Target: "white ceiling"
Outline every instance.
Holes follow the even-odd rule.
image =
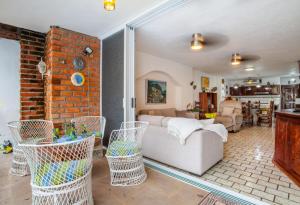
[[[297,62],[300,58],[300,0],[253,0],[249,1],[243,0],[193,0],[183,7],[172,11],[160,17],[138,29],[137,36],[137,50],[174,61],[197,68],[209,74],[221,75],[227,78],[286,75],[294,72],[298,73]],[[196,32],[201,33],[208,39],[215,38],[215,44],[209,45],[199,52],[192,52],[189,47],[192,34]],[[238,67],[231,66],[230,61],[232,52],[238,52],[242,55],[251,55],[259,57],[260,60],[244,63]],[[246,72],[243,68],[250,65],[254,65],[256,70],[252,72]]]
[[[50,25],[55,25],[91,35],[98,36],[118,26],[139,14],[161,2],[161,0],[117,0],[116,10],[112,12],[105,11],[103,7],[103,0],[0,0],[0,22],[34,30],[42,32],[48,32]]]

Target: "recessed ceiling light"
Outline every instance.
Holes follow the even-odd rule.
[[[237,85],[236,83],[233,87],[235,88],[233,89],[238,89],[239,87],[238,83]]]
[[[252,71],[256,69],[253,67],[248,67],[244,69],[246,70],[244,71]]]
[[[115,10],[116,4],[116,0],[104,0],[104,9],[108,11],[112,11]]]
[[[234,65],[240,65],[242,58],[240,54],[238,53],[234,53],[232,56],[231,60],[231,64]]]
[[[259,84],[256,85],[257,88],[261,88],[261,85]]]
[[[201,50],[204,46],[204,41],[203,37],[200,33],[196,33],[192,35],[193,40],[191,42],[191,49],[194,50]]]

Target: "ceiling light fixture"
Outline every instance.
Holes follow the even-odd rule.
[[[238,53],[234,53],[232,56],[231,60],[231,64],[234,65],[240,65],[242,58],[240,54]]]
[[[204,46],[204,40],[203,36],[199,33],[196,33],[192,35],[193,40],[191,42],[191,49],[194,50],[201,50]]]
[[[233,88],[234,86],[234,89],[238,89],[239,87],[239,85],[238,84],[234,84]]]
[[[116,0],[104,0],[104,9],[108,11],[111,11],[115,10],[116,6]]]
[[[244,69],[246,70],[245,71],[251,72],[249,71],[254,71],[256,69],[253,67],[248,67]]]
[[[257,88],[261,88],[261,85],[259,84],[256,85]]]

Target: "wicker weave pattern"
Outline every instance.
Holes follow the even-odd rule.
[[[98,133],[100,134],[100,139],[97,139],[98,137],[96,136],[96,144],[94,148],[94,157],[99,158],[103,157],[103,151],[102,147],[103,143],[103,138],[105,130],[106,121],[105,117],[101,116],[82,116],[84,117],[80,117],[72,119],[71,122],[75,124],[75,129],[76,129],[78,133],[82,133],[83,129],[82,125],[84,125],[84,128],[88,130],[89,132]],[[97,142],[100,141],[100,143]]]
[[[40,145],[30,144],[20,144],[20,146],[24,152],[29,165],[32,176],[31,175],[32,195],[32,204],[36,205],[41,204],[45,205],[60,204],[93,204],[91,188],[92,153],[94,144],[94,136],[77,141],[73,141],[59,144],[44,144]]]
[[[129,122],[125,123],[122,123],[121,128],[123,129],[112,131],[106,156],[109,164],[111,176],[111,184],[114,186],[127,186],[136,185],[140,184],[146,180],[147,176],[145,171],[141,149],[141,144],[143,135],[148,125],[147,123],[139,122]]]
[[[23,141],[30,139],[34,139],[34,141],[43,140],[52,142],[53,123],[51,121],[39,120],[26,120],[22,121],[15,121],[8,123],[8,127],[9,127],[12,135],[12,139],[14,147],[12,165],[10,171],[11,174],[19,176],[25,176],[30,174],[28,165],[26,159],[22,150],[18,145],[18,142]]]

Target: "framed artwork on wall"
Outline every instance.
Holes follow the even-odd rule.
[[[201,79],[201,88],[204,89],[209,89],[209,78],[204,76],[202,76]]]
[[[146,103],[149,104],[166,104],[167,102],[166,97],[167,99],[167,83],[166,81],[150,80],[146,80]]]

